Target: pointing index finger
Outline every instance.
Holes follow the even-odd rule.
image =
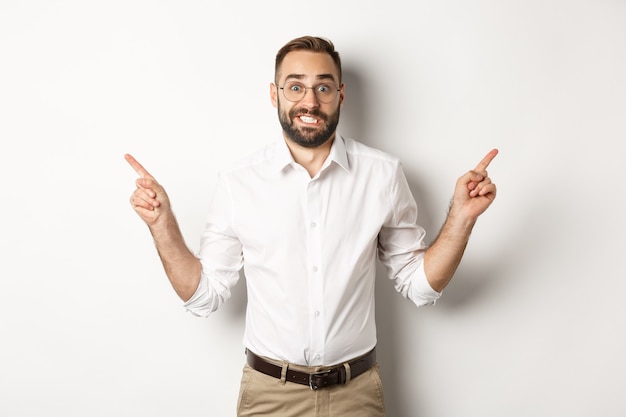
[[[498,153],[498,149],[492,149],[478,164],[475,169],[475,171],[485,171],[488,166]]]
[[[129,154],[125,154],[124,157],[126,161],[127,161],[140,177],[145,178],[153,178],[151,174],[131,155]]]

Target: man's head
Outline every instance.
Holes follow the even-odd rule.
[[[344,96],[344,88],[342,81],[341,60],[331,41],[319,37],[305,36],[293,40],[284,45],[277,53],[275,67],[275,82],[270,85],[272,103],[278,110],[279,119],[286,138],[301,146],[312,148],[320,146],[334,137]]]

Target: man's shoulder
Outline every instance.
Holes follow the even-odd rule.
[[[364,143],[349,137],[342,137],[345,145],[346,151],[349,157],[368,159],[373,163],[380,163],[394,165],[400,164],[400,158],[383,150],[364,144]]]

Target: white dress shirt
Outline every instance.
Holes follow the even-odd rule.
[[[327,159],[316,176],[312,179],[305,169],[294,161],[284,140],[267,146],[220,172],[198,254],[202,264],[201,281],[194,295],[183,306],[193,314],[206,317],[230,297],[230,290],[239,280],[239,271],[243,266],[248,298],[243,345],[257,354],[302,365],[334,365],[368,352],[376,345],[374,298],[377,255],[384,266],[397,291],[420,306],[433,304],[440,296],[428,283],[423,269],[424,229],[416,224],[417,208],[398,158],[364,145],[354,140],[337,135]]]

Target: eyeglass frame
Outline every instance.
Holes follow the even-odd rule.
[[[332,103],[336,96],[328,102],[320,100],[316,92],[317,88],[324,85],[335,87],[335,92],[337,93],[341,92],[341,86],[339,87],[333,84],[327,83],[320,83],[316,85],[312,86],[307,86],[302,83],[298,81],[289,81],[284,83],[282,87],[277,85],[278,89],[282,90],[284,98],[289,102],[296,103],[302,100],[306,97],[306,90],[312,90],[314,95],[316,99],[322,103],[327,104]],[[302,97],[298,100],[292,100],[288,98],[285,94],[285,87],[289,84],[295,84],[299,85],[304,89],[304,93]]]

